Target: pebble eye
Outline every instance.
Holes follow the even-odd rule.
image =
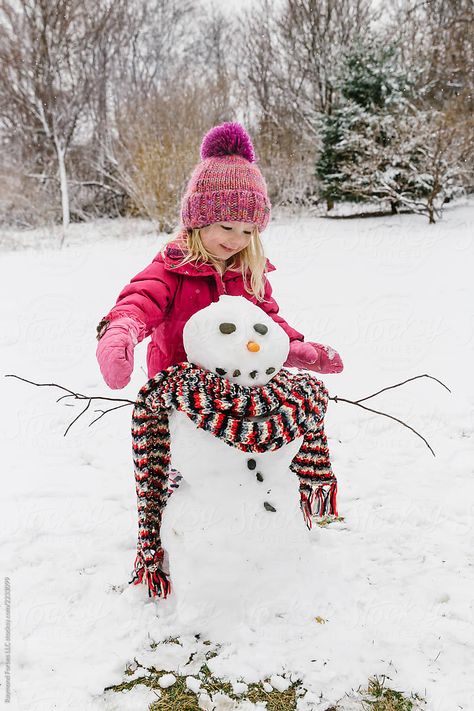
[[[256,332],[262,335],[264,335],[268,332],[268,328],[266,325],[257,323],[253,327]]]
[[[224,334],[228,334],[233,333],[236,329],[236,328],[235,324],[231,323],[225,323],[227,322],[219,324],[219,328],[220,332]]]

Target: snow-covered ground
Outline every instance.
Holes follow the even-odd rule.
[[[417,436],[396,422],[343,402],[330,403],[326,423],[334,470],[339,480],[339,513],[345,520],[314,530],[314,607],[310,614],[321,619],[303,626],[267,627],[250,631],[236,644],[224,645],[207,664],[215,676],[250,682],[276,675],[301,679],[307,692],[298,709],[326,709],[374,675],[388,675],[391,687],[425,696],[429,711],[474,710],[473,652],[474,397],[472,367],[474,351],[474,203],[449,207],[440,223],[429,226],[425,217],[409,216],[343,220],[280,218],[263,234],[268,257],[278,267],[271,280],[283,316],[310,339],[335,346],[346,364],[343,374],[322,376],[331,394],[356,399],[419,374],[429,373],[447,383],[452,393],[425,377],[371,399],[365,404],[400,417],[423,434],[437,453],[435,458]],[[1,377],[2,497],[2,569],[11,586],[11,708],[24,711],[145,709],[157,696],[143,685],[126,694],[103,694],[104,687],[119,683],[133,658],[143,665],[193,675],[202,663],[202,639],[196,639],[197,629],[182,630],[169,601],[149,600],[144,587],[128,585],[135,555],[137,520],[130,433],[131,408],[116,410],[89,427],[92,407],[63,438],[66,427],[82,408],[81,403],[58,399],[62,392]],[[0,298],[1,375],[12,373],[42,383],[58,383],[81,393],[134,399],[145,379],[145,343],[137,347],[134,379],[123,391],[110,391],[102,380],[95,358],[95,327],[129,279],[151,261],[164,240],[144,221],[117,220],[74,226],[63,250],[54,249],[51,233],[2,234]],[[13,249],[18,241],[44,244],[42,249]],[[180,634],[181,644],[149,645]],[[2,702],[5,694],[4,660],[2,656]],[[7,614],[2,604],[2,635]]]

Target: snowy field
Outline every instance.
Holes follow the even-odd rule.
[[[474,393],[471,369],[474,359],[474,202],[451,206],[435,226],[419,215],[344,220],[280,218],[263,234],[267,254],[278,270],[270,278],[283,316],[309,339],[335,346],[346,365],[343,374],[322,376],[331,394],[355,400],[419,374],[429,373],[447,384],[452,393],[425,377],[371,399],[365,404],[403,419],[428,439],[436,458],[416,435],[397,423],[344,402],[330,403],[326,423],[334,470],[339,482],[338,510],[344,520],[313,529],[314,605],[308,625],[267,626],[248,631],[238,643],[222,645],[207,665],[214,675],[233,682],[254,682],[272,677],[276,687],[300,678],[307,694],[298,701],[298,710],[361,709],[354,692],[373,675],[387,675],[390,687],[425,697],[428,711],[474,710],[474,562]],[[133,663],[197,677],[206,650],[199,629],[182,629],[169,601],[150,600],[144,587],[128,585],[135,555],[137,520],[130,433],[131,408],[110,413],[89,428],[92,407],[63,437],[63,432],[82,407],[67,400],[55,403],[61,392],[2,377],[0,422],[2,441],[2,569],[9,582],[11,599],[11,703],[4,707],[26,711],[76,710],[145,711],[157,695],[143,684],[126,693],[104,692],[104,688],[122,682],[126,666]],[[59,236],[45,231],[1,234],[0,328],[1,370],[42,383],[58,383],[81,393],[133,399],[145,381],[145,343],[137,348],[133,380],[124,390],[111,392],[102,380],[95,357],[95,327],[129,279],[151,261],[164,241],[145,221],[116,220],[74,226],[62,251],[53,247]],[[209,709],[265,708],[215,699]],[[4,659],[2,655],[2,703],[5,695]],[[180,644],[159,643],[179,635]]]

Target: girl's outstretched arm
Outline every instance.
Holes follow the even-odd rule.
[[[135,345],[149,335],[164,317],[175,290],[175,277],[165,270],[163,264],[155,258],[153,262],[133,278],[121,291],[114,306],[102,319],[97,328],[97,338],[99,342],[96,353],[102,375],[110,388],[117,389],[124,387],[130,380],[134,364],[133,352]]]
[[[144,332],[140,334],[142,338],[148,336],[154,328],[158,325],[165,315],[167,308],[173,297],[176,285],[176,277],[164,268],[163,262],[158,260],[158,254],[151,264],[132,278],[129,284],[120,291],[115,304],[103,318],[101,322],[113,320],[118,317],[127,316],[146,326]]]

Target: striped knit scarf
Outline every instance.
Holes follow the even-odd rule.
[[[165,552],[161,545],[160,530],[163,511],[167,498],[168,472],[170,468],[170,440],[168,416],[172,408],[185,413],[196,425],[241,451],[259,453],[275,450],[303,435],[303,443],[289,467],[300,479],[300,504],[307,526],[311,528],[311,515],[337,514],[336,503],[337,482],[332,472],[323,421],[328,402],[328,392],[322,382],[305,373],[292,374],[283,368],[267,385],[246,387],[235,384],[207,370],[183,362],[161,371],[139,390],[132,417],[132,443],[138,507],[138,547],[131,583],[145,582],[150,596],[166,597],[171,590],[169,572],[165,567]]]

